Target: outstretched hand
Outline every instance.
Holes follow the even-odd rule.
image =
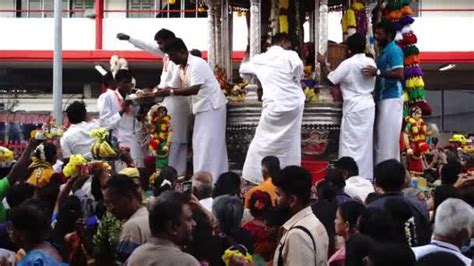
[[[130,38],[130,36],[126,34],[122,33],[118,33],[117,36],[117,37],[119,40],[123,40],[128,41]]]

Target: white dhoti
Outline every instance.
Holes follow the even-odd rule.
[[[186,173],[187,160],[188,150],[187,150],[190,137],[191,127],[190,123],[192,116],[190,102],[189,98],[184,96],[171,96],[164,99],[163,104],[166,107],[171,118],[171,126],[173,135],[172,138],[169,155],[168,164],[177,170],[178,175],[185,175]]]
[[[359,170],[359,176],[373,180],[373,135],[375,115],[375,106],[371,107],[360,111],[345,113],[344,112],[341,124],[339,143],[339,152],[338,154],[339,158],[344,157],[352,157],[357,163]]]
[[[375,137],[374,141],[375,151],[375,163],[377,164],[386,160],[393,159],[400,161],[400,138],[403,119],[403,100],[399,98],[392,99],[383,100],[377,103],[377,108],[375,130]]]
[[[216,109],[212,109],[208,111],[198,112],[195,117],[192,142],[193,150],[193,167],[194,172],[201,171],[206,171],[212,174],[214,183],[216,182],[220,174],[228,171],[228,159],[225,135],[226,127],[226,104]]]
[[[263,180],[261,172],[261,162],[264,157],[269,156],[274,156],[278,157],[282,168],[289,165],[301,165],[301,128],[304,105],[290,111],[278,112],[273,104],[269,104],[263,108],[255,135],[249,147],[243,168],[242,177],[248,181],[259,185]]]

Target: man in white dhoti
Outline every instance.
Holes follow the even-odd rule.
[[[218,177],[223,173],[228,171],[228,165],[226,143],[225,139],[226,121],[226,106],[227,100],[222,92],[213,72],[207,62],[200,58],[189,54],[186,46],[181,39],[176,38],[167,42],[164,50],[169,56],[170,60],[179,66],[181,78],[183,84],[182,88],[178,88],[168,87],[158,91],[157,96],[191,96],[192,106],[192,111],[195,116],[192,140],[193,152],[193,172],[204,171],[210,172],[214,177]],[[213,182],[218,182],[216,178]]]
[[[348,51],[351,56],[342,62],[334,71],[330,70],[323,56],[318,56],[318,60],[323,66],[325,65],[329,73],[327,77],[332,84],[339,84],[340,86],[343,98],[343,113],[340,131],[338,158],[346,157],[350,157],[355,160],[359,168],[360,176],[369,179],[373,179],[373,131],[375,116],[375,104],[372,94],[375,84],[375,77],[368,77],[362,74],[362,69],[369,66],[376,67],[375,61],[371,58],[365,55],[366,45],[366,39],[361,35],[356,33],[347,38]]]
[[[380,54],[377,59],[377,67],[371,66],[363,69],[363,73],[368,76],[372,77],[376,76],[375,98],[377,106],[374,143],[375,149],[375,164],[391,159],[400,160],[400,136],[402,127],[403,115],[403,98],[402,100],[403,90],[402,82],[404,79],[404,55],[402,49],[394,42],[395,31],[389,23],[383,22],[376,25],[375,30],[375,37],[381,50]]]
[[[256,56],[246,63],[241,63],[240,74],[255,74],[263,86],[263,99],[262,112],[256,132],[248,150],[243,169],[242,177],[252,183],[259,184],[263,181],[260,163],[265,156],[277,156],[282,168],[289,165],[301,165],[301,128],[305,97],[300,82],[303,75],[303,63],[296,52],[288,50],[291,45],[287,34],[277,34],[273,38],[271,47],[264,53]]]
[[[115,80],[118,88],[114,90],[109,89],[99,96],[98,103],[100,125],[109,129],[117,139],[119,145],[130,149],[130,154],[134,162],[137,167],[143,167],[144,163],[143,161],[144,157],[143,151],[138,141],[138,130],[140,127],[140,122],[136,120],[134,106],[132,106],[130,102],[125,100],[127,96],[131,91],[132,85],[132,75],[128,70],[122,69],[115,74]]]
[[[186,171],[188,150],[188,143],[190,138],[192,113],[191,112],[191,104],[188,97],[180,96],[171,96],[164,99],[163,104],[168,109],[168,113],[171,118],[171,126],[173,133],[169,155],[168,164],[177,170],[179,175],[185,175]],[[126,40],[138,48],[145,51],[163,58],[163,67],[158,88],[162,89],[167,87],[180,88],[181,84],[179,73],[179,68],[174,62],[170,61],[168,55],[163,52],[163,45],[169,40],[176,37],[174,33],[166,29],[161,29],[156,33],[155,38],[156,43],[146,43],[140,40],[133,38],[128,35],[120,33],[116,37],[121,40]]]

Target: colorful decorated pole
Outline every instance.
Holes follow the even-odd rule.
[[[410,106],[419,106],[425,115],[431,114],[432,110],[426,101],[425,96],[425,85],[423,79],[423,72],[419,64],[420,63],[419,50],[416,45],[417,43],[417,38],[411,26],[415,20],[411,16],[413,12],[410,6],[409,0],[398,0],[389,3],[383,12],[384,18],[392,23],[393,27],[397,30],[395,40],[397,43],[403,50],[405,58],[404,62],[405,72],[405,104],[406,102],[405,114],[408,115],[408,110]]]
[[[209,36],[208,53],[208,63],[210,66],[213,70],[216,64],[216,45],[215,24],[215,16],[216,8],[215,10],[214,0],[207,0],[206,3],[208,7],[208,32]]]

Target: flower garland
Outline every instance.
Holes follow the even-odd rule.
[[[357,32],[363,36],[366,36],[368,31],[367,24],[367,17],[365,11],[365,7],[363,3],[359,2],[354,2],[351,6],[351,8],[347,9],[343,17],[341,22],[345,38],[352,35]]]
[[[278,5],[279,9],[279,32],[282,33],[288,33],[289,31],[288,14],[289,4],[289,0],[280,0]]]
[[[69,159],[69,161],[64,168],[63,171],[64,176],[68,178],[73,176],[77,174],[79,168],[87,163],[87,161],[83,155],[81,154],[73,154]]]
[[[420,62],[420,52],[416,45],[417,41],[417,37],[411,27],[415,20],[411,16],[413,12],[410,6],[409,0],[399,0],[396,2],[388,4],[383,12],[384,18],[392,23],[392,25],[397,32],[395,40],[402,49],[404,53],[405,79],[405,93],[404,97],[406,101],[405,115],[408,115],[408,106],[412,106],[415,105],[420,107],[425,115],[431,114],[432,110],[426,101],[425,85],[423,79],[423,72],[419,64]]]
[[[167,113],[166,107],[157,105],[153,105],[148,113],[147,118],[149,126],[148,132],[151,137],[151,139],[148,144],[149,149],[153,155],[153,156],[157,156],[157,159],[166,159],[168,156],[172,133],[171,124],[170,122],[171,118]]]

